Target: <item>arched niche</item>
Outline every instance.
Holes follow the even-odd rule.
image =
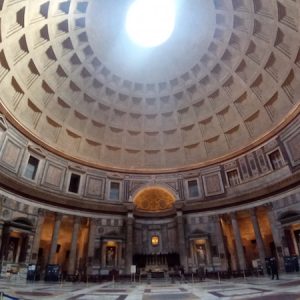
[[[172,209],[176,200],[176,196],[174,192],[164,186],[154,185],[152,186],[147,186],[140,189],[133,195],[133,201],[136,210],[140,211],[157,213],[158,212],[162,212],[167,211]]]

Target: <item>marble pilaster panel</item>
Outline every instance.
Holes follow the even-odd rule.
[[[132,213],[128,213],[126,224],[126,243],[125,262],[126,266],[124,267],[126,268],[125,270],[126,274],[130,274],[130,269],[132,264],[133,254],[133,225],[134,221]]]
[[[188,264],[187,259],[188,261],[186,247],[184,229],[184,222],[182,214],[182,211],[177,211],[177,215],[176,219],[177,223],[177,228],[178,244],[179,248],[180,262],[184,268],[186,272],[188,268]]]

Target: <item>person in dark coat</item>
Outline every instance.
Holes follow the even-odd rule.
[[[182,266],[179,267],[180,280],[183,281],[184,279],[184,267]]]
[[[274,280],[275,275],[277,280],[279,279],[278,268],[277,262],[275,258],[276,257],[272,257],[270,260],[270,265],[272,277],[272,280]]]
[[[203,267],[199,267],[198,270],[198,276],[200,281],[203,281],[205,277],[204,267],[203,269]]]

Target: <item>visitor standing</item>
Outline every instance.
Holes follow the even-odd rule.
[[[278,265],[276,260],[275,257],[272,257],[270,260],[270,265],[272,277],[272,281],[276,275],[276,277],[277,281],[279,278],[278,269]]]

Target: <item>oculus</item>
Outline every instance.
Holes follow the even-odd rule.
[[[167,41],[174,31],[176,16],[176,0],[135,0],[129,7],[126,18],[126,31],[131,41],[141,47],[148,48],[155,47]]]

